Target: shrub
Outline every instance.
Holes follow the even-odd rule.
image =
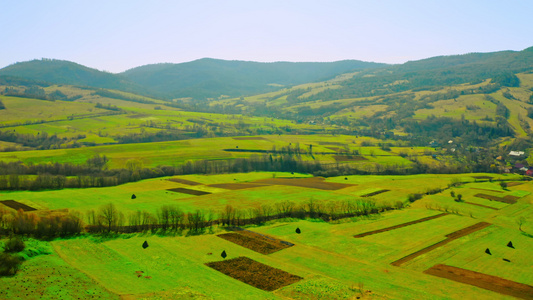
[[[21,238],[16,236],[11,238],[5,243],[4,248],[4,252],[8,252],[6,253],[13,252],[19,252],[24,250],[25,246],[25,245]]]
[[[2,253],[1,255],[0,253],[0,276],[8,276],[15,275],[19,268],[20,268],[20,264],[22,263],[22,259],[20,257],[6,253]]]
[[[416,194],[409,194],[408,197],[409,202],[411,202],[411,203],[422,198],[422,194],[418,194],[418,193]]]

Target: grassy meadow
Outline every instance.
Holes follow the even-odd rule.
[[[107,188],[30,192],[1,192],[0,200],[11,199],[33,206],[43,213],[67,209],[84,213],[112,201],[124,213],[140,210],[154,211],[158,206],[173,204],[186,211],[198,209],[222,209],[227,203],[240,209],[253,208],[260,204],[284,201],[301,202],[311,199],[324,203],[365,199],[379,203],[398,201],[406,203],[406,208],[373,215],[344,219],[329,223],[321,220],[278,220],[259,226],[248,226],[248,230],[269,235],[294,244],[289,248],[267,255],[261,254],[215,236],[226,231],[221,227],[213,227],[211,233],[189,236],[177,233],[157,234],[125,234],[114,237],[85,236],[48,242],[29,240],[23,269],[14,277],[0,280],[3,295],[10,299],[43,299],[89,297],[108,299],[182,298],[215,299],[353,299],[357,297],[368,299],[402,299],[425,298],[440,299],[475,298],[508,299],[505,295],[425,274],[424,270],[440,263],[503,278],[533,286],[530,257],[533,240],[519,231],[514,219],[519,216],[528,216],[528,222],[522,227],[525,232],[533,232],[533,225],[529,218],[533,209],[533,185],[528,182],[502,189],[498,183],[477,179],[494,174],[423,175],[403,176],[344,176],[328,178],[325,182],[347,185],[342,189],[323,190],[316,187],[266,183],[281,178],[311,178],[304,174],[254,172],[216,175],[190,175],[148,180]],[[224,249],[229,259],[242,256],[304,278],[295,283],[270,292],[255,288],[207,267],[204,263],[225,260],[219,256]],[[391,265],[393,261],[444,240],[445,236],[482,221],[489,222],[491,226],[467,235],[419,256],[399,267]],[[500,196],[513,195],[520,198],[512,205],[473,196],[480,192]],[[412,204],[407,201],[407,194],[422,193],[435,188],[443,188],[443,192],[425,196]],[[212,192],[201,197],[167,190],[177,187]],[[76,284],[65,284],[64,290],[49,288],[60,276],[66,276]],[[354,235],[394,226],[398,228],[358,238]],[[264,185],[235,190],[224,188],[238,183]],[[407,226],[402,224],[445,213],[449,214]],[[513,182],[521,177],[514,175],[500,175],[494,178]],[[456,202],[450,195],[451,191],[463,194],[464,202]],[[25,288],[36,289],[34,294],[25,296]],[[383,190],[389,190],[366,198],[361,196]],[[450,188],[448,184],[459,181],[466,183]],[[145,250],[141,246],[145,240],[150,245]],[[484,254],[485,248],[490,248],[493,255]],[[506,246],[511,239],[516,249]],[[471,205],[466,201],[495,208]],[[294,233],[300,227],[301,234]],[[138,198],[131,199],[133,192]]]

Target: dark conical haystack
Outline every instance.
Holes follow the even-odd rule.
[[[148,245],[147,241],[143,241],[145,242],[142,244],[143,249],[145,249],[150,246]]]
[[[485,251],[486,254],[492,255],[488,247]]]
[[[131,199],[136,199],[136,195],[134,194],[132,194]]]
[[[301,232],[300,228],[297,228],[295,232],[298,234],[302,233]]]
[[[514,249],[515,248],[511,240],[507,245],[507,247],[513,248]]]
[[[221,257],[225,259],[227,256],[226,252],[225,251],[224,249],[222,253],[221,252]]]

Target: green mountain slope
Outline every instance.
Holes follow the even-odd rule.
[[[151,95],[155,94],[148,89],[140,86],[119,75],[100,71],[73,62],[53,59],[43,59],[41,60],[35,60],[17,63],[6,67],[0,70],[0,76],[6,76],[15,77],[42,82],[46,82],[56,84],[63,84],[114,89],[146,95]]]
[[[367,69],[373,69],[386,66],[385,64],[371,63],[351,60],[317,63],[300,63],[286,62],[264,63],[244,61],[230,61],[206,58],[190,62],[178,64],[160,64],[141,66],[120,74],[132,81],[151,89],[165,93],[174,98],[183,98],[187,97],[198,98],[218,97],[222,95],[237,96],[256,94],[277,90],[282,86],[292,85],[324,80],[346,72]]]

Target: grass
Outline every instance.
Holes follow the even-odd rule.
[[[424,175],[402,176],[344,176],[328,178],[327,182],[348,183],[355,186],[333,191],[291,186],[269,186],[238,190],[229,190],[207,186],[211,184],[251,182],[274,177],[272,172],[249,173],[214,175],[191,175],[174,177],[200,183],[193,186],[162,179],[148,180],[110,188],[33,192],[1,192],[0,198],[11,199],[44,207],[68,208],[84,211],[112,201],[121,210],[126,212],[142,208],[152,212],[160,205],[174,203],[187,212],[196,209],[222,209],[227,203],[239,208],[251,208],[263,203],[275,203],[279,201],[291,201],[298,203],[311,199],[332,202],[357,199],[357,195],[380,189],[391,190],[367,199],[379,202],[401,201],[401,196],[430,188],[445,187],[454,180],[472,181],[452,189],[469,201],[477,192],[492,193],[499,196],[511,194],[524,196],[517,203],[494,210],[473,206],[475,218],[453,214],[361,238],[353,238],[356,234],[381,229],[440,214],[442,211],[426,209],[427,205],[448,204],[463,207],[468,204],[455,202],[449,195],[450,190],[424,197],[405,209],[386,212],[378,215],[364,216],[328,223],[316,220],[279,221],[260,226],[249,226],[249,230],[287,241],[296,245],[268,255],[261,254],[215,236],[225,231],[215,226],[214,233],[188,237],[145,234],[124,235],[113,238],[84,237],[53,241],[47,251],[55,255],[42,255],[31,258],[23,265],[36,274],[43,274],[31,264],[61,264],[69,268],[65,273],[79,279],[80,283],[69,288],[77,295],[87,290],[112,299],[117,295],[146,298],[245,298],[275,299],[289,297],[299,299],[347,299],[356,297],[405,299],[422,298],[452,298],[505,299],[503,295],[421,273],[438,262],[527,284],[533,284],[529,260],[532,240],[518,231],[514,219],[520,216],[530,217],[533,208],[531,192],[533,185],[529,182],[502,190],[498,183],[475,182],[476,178],[487,174]],[[220,254],[224,249],[229,259],[244,256],[263,264],[302,277],[301,281],[270,292],[262,291],[207,267],[205,263],[221,261]],[[422,255],[400,267],[390,266],[391,262],[445,239],[445,235],[482,221],[490,222],[494,225],[451,242]],[[182,187],[213,192],[209,195],[193,196],[176,193],[167,193],[166,188]],[[29,288],[28,274],[23,271],[10,281]],[[274,173],[275,177],[300,177],[304,174]],[[510,239],[517,249],[511,249],[505,246]],[[46,248],[47,242],[40,242],[34,248]],[[483,253],[487,246],[493,253],[492,257]],[[150,245],[146,250],[141,247],[145,240]],[[501,178],[514,179],[511,174]],[[131,193],[136,193],[137,198],[132,200]],[[19,289],[11,295],[25,292]],[[301,235],[294,232],[300,227]],[[512,260],[508,264],[502,258]],[[88,284],[84,278],[92,278]],[[54,285],[53,281],[44,285]]]

